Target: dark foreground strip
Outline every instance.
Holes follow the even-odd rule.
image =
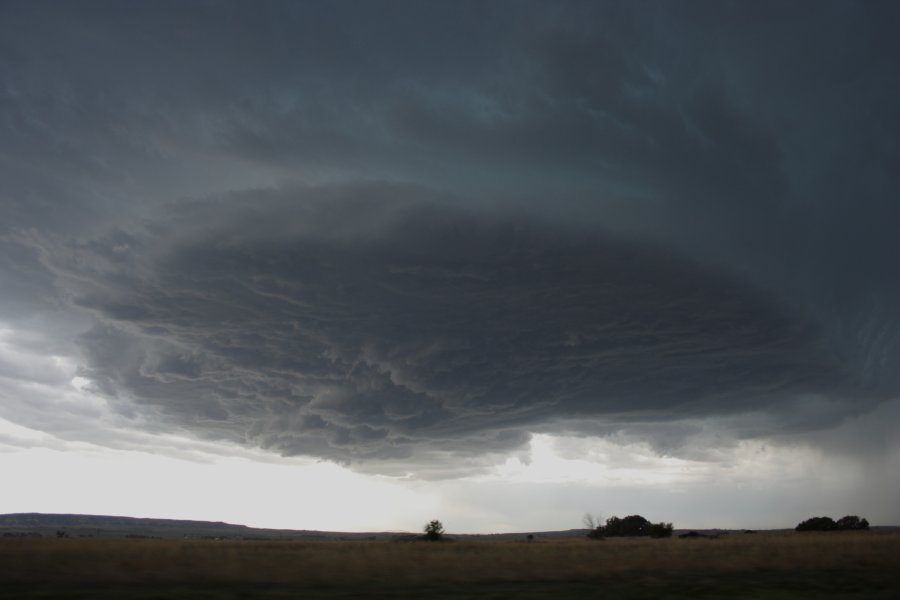
[[[348,600],[352,598],[375,598],[401,600],[424,598],[441,600],[564,599],[596,598],[606,600],[729,598],[748,599],[785,600],[801,598],[835,600],[895,600],[900,597],[900,574],[857,570],[832,570],[794,575],[768,572],[727,576],[721,575],[707,577],[629,578],[587,582],[546,582],[431,585],[427,586],[365,585],[220,585],[187,584],[169,585],[56,584],[27,584],[0,585],[0,598],[12,600],[250,600],[254,599],[271,600]]]

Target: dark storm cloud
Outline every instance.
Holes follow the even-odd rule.
[[[897,271],[900,173],[897,7],[886,3],[693,1],[677,3],[162,2],[4,3],[0,7],[0,275],[5,279],[0,318],[19,322],[77,307],[93,314],[94,328],[79,339],[86,373],[103,393],[205,435],[264,445],[279,451],[351,459],[502,450],[520,445],[529,430],[631,428],[671,449],[684,426],[661,427],[673,419],[766,413],[748,435],[779,426],[791,431],[833,423],[900,391],[900,283]]]
[[[307,454],[345,460],[406,457],[441,452],[471,456],[519,448],[530,430],[563,430],[571,420],[656,422],[764,410],[778,411],[805,397],[849,393],[868,398],[876,391],[859,388],[823,345],[814,324],[800,321],[753,289],[694,264],[658,253],[656,248],[541,225],[531,220],[487,219],[429,202],[425,189],[374,183],[327,189],[295,187],[170,206],[163,217],[131,232],[117,230],[102,238],[56,246],[44,239],[32,239],[73,304],[94,312],[101,323],[79,340],[87,359],[83,374],[124,407],[150,407],[166,420],[202,434],[259,445],[288,454]]]

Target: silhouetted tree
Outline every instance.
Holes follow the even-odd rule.
[[[824,516],[822,517],[814,517],[799,523],[794,530],[800,532],[805,531],[833,531],[837,529],[837,525],[833,519],[829,517]]]
[[[622,518],[613,516],[606,520],[606,525],[595,525],[587,534],[589,538],[598,539],[605,537],[643,536],[662,537],[671,537],[673,529],[672,523],[652,523],[640,515],[632,515]],[[585,523],[589,525],[595,523],[586,517]]]
[[[650,536],[654,538],[667,538],[672,536],[673,531],[673,527],[672,523],[667,523],[659,522],[661,523],[651,524],[650,529]]]
[[[424,526],[425,538],[430,541],[438,541],[442,539],[444,532],[444,528],[442,524],[439,520],[433,520]]]
[[[806,520],[797,525],[795,531],[841,531],[866,530],[870,527],[868,521],[855,515],[847,515],[836,521],[828,517],[814,517]]]
[[[646,536],[650,535],[651,522],[639,515],[631,515],[623,518],[612,517],[607,520],[605,528],[605,535],[611,537],[638,536]]]
[[[849,515],[839,519],[836,523],[837,530],[865,530],[869,529],[869,523],[865,518],[861,518],[855,515]]]
[[[603,539],[603,527],[601,523],[601,518],[599,515],[595,517],[589,513],[585,513],[583,519],[583,523],[588,530],[587,537],[593,539]]]

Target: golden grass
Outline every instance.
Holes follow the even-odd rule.
[[[454,542],[450,543],[233,541],[195,540],[71,539],[0,538],[0,582],[185,583],[360,584],[368,583],[423,584],[529,581],[578,581],[607,578],[625,574],[647,577],[678,575],[720,575],[732,573],[807,571],[841,569],[864,569],[900,573],[900,533],[864,533],[826,534],[774,534],[732,535],[717,539],[681,540],[624,539],[517,542]]]

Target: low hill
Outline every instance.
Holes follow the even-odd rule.
[[[222,522],[144,518],[116,516],[72,514],[17,513],[0,515],[0,536],[30,536],[53,537],[60,535],[71,537],[100,537],[113,538],[136,537],[179,539],[187,538],[204,539],[304,540],[334,541],[339,540],[400,540],[417,538],[421,532],[377,532],[355,533],[306,530],[256,528]],[[494,541],[523,540],[530,535],[534,539],[584,538],[587,533],[586,529],[571,530],[490,534],[456,534],[450,531],[448,538],[461,540]],[[707,537],[717,535],[740,534],[743,530],[699,529],[695,532]],[[872,530],[891,531],[900,529],[896,527],[873,527]],[[774,532],[794,533],[792,529],[767,531]],[[684,529],[674,530],[676,535],[691,531]]]
[[[64,514],[19,513],[0,515],[0,535],[18,535],[29,534],[45,536],[56,536],[58,531],[72,537],[127,537],[200,538],[261,539],[329,539],[333,536],[368,537],[372,534],[331,534],[327,532],[281,529],[271,529],[255,528],[221,522],[143,518],[115,516]]]
[[[123,537],[253,539],[294,540],[377,540],[414,539],[419,533],[389,532],[356,533],[304,530],[256,528],[240,525],[218,522],[70,514],[18,513],[0,515],[0,536],[38,535],[44,537],[55,537],[59,533],[71,537]],[[450,534],[452,539],[481,540],[499,540],[524,539],[527,533],[509,533],[505,534]],[[576,529],[567,531],[531,533],[536,538],[584,537],[584,531]]]

